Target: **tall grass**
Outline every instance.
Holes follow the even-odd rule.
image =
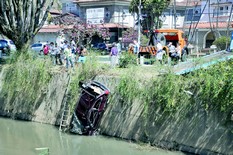
[[[177,112],[181,108],[185,106],[191,107],[199,105],[207,111],[211,111],[212,110],[224,113],[228,116],[233,110],[233,67],[233,61],[231,60],[226,62],[222,62],[207,69],[201,69],[187,75],[179,76],[172,73],[165,74],[152,78],[146,80],[142,74],[141,78],[137,76],[133,73],[126,74],[122,76],[117,89],[123,101],[125,101],[130,104],[133,104],[135,100],[133,99],[140,99],[139,103],[140,102],[144,104],[144,114],[148,114],[150,110],[154,112],[158,110],[162,113],[167,113],[171,114]]]
[[[50,70],[52,65],[49,59],[40,59],[35,55],[33,53],[27,52],[23,53],[22,51],[23,54],[16,53],[12,55],[8,62],[9,63],[5,69],[5,77],[3,83],[1,97],[2,97],[6,100],[8,109],[18,109],[14,106],[20,106],[22,111],[22,109],[28,112],[31,112],[32,110],[36,105],[35,106],[35,101],[39,94],[47,88],[47,84],[49,83],[52,76],[51,77]]]

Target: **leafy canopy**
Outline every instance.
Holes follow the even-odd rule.
[[[141,0],[141,13],[147,16],[145,18],[142,22],[142,25],[144,29],[150,29],[159,28],[161,24],[161,21],[159,17],[161,16],[164,9],[167,8],[167,7],[170,2],[170,0]],[[133,13],[139,13],[139,0],[132,0],[130,6],[130,12]]]
[[[28,48],[30,42],[44,24],[47,18],[49,11],[51,8],[55,0],[1,0],[0,3],[0,33],[12,40],[15,44],[17,48],[19,51],[24,48]]]

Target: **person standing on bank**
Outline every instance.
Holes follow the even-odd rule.
[[[160,63],[161,65],[162,63],[163,53],[163,49],[162,45],[158,39],[157,43],[156,48],[157,49],[156,58]]]
[[[55,59],[56,55],[56,52],[55,47],[53,42],[50,43],[50,47],[49,51],[50,55],[53,65],[56,65],[56,57]]]
[[[118,61],[117,59],[118,57],[118,51],[117,47],[115,43],[113,43],[113,46],[112,46],[110,54],[111,58],[111,66],[113,69],[116,65]]]
[[[70,45],[67,45],[67,48],[64,49],[64,52],[66,60],[66,67],[68,70],[69,67],[69,63],[73,69],[72,53],[72,51]]]
[[[116,45],[117,47],[118,53],[117,64],[119,64],[119,58],[121,54],[121,48],[122,50],[121,42],[119,40]]]
[[[133,50],[135,55],[137,55],[137,59],[136,60],[137,62],[135,63],[139,64],[139,56],[140,58],[139,53],[140,52],[139,49],[140,45],[139,44],[136,39],[135,41],[134,39],[133,44],[134,42],[134,50]]]

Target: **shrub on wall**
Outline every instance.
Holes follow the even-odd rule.
[[[161,114],[168,113],[172,114],[181,108],[185,106],[189,109],[193,106],[199,106],[206,111],[214,111],[216,110],[223,113],[223,117],[227,118],[232,113],[233,109],[233,73],[232,75],[233,70],[232,66],[233,64],[233,60],[229,60],[231,61],[222,62],[207,69],[201,69],[184,76],[179,76],[172,73],[165,74],[151,79],[137,77],[134,72],[132,73],[128,73],[122,77],[121,76],[120,82],[117,88],[122,100],[128,103],[123,105],[133,104],[133,99],[139,99],[144,105],[144,113],[148,116],[156,111],[160,111]],[[185,117],[187,111],[183,111]]]

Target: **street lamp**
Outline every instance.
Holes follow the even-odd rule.
[[[139,10],[138,15],[138,43],[140,46],[140,38],[141,38],[140,34],[141,32],[140,31],[141,25],[140,21],[141,23],[141,0],[139,0],[139,4],[138,9]]]
[[[126,17],[126,13],[123,11],[121,16],[122,18],[122,23],[121,36],[122,38],[122,34],[124,27],[124,21]]]

